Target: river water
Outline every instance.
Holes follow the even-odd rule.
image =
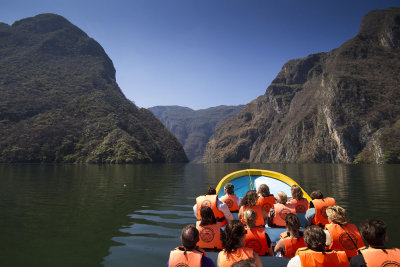
[[[387,223],[389,230],[389,246],[400,246],[399,218],[400,214],[400,165],[386,165],[289,164],[161,164],[152,165],[0,165],[0,266],[165,266],[170,250],[179,245],[179,234],[184,225],[195,222],[192,209],[196,196],[203,194],[208,186],[216,186],[221,178],[231,172],[248,168],[267,169],[283,173],[296,181],[309,193],[313,190],[320,189],[325,195],[334,197],[338,204],[345,207],[352,223],[358,224],[367,218],[374,217],[381,218]]]

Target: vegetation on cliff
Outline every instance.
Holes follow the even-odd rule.
[[[115,80],[115,70],[112,62],[98,43],[64,18],[53,14],[43,14],[15,22],[12,26],[0,22],[0,162],[72,162],[107,163],[168,162],[184,162],[188,159],[177,139],[147,109],[139,109],[123,95]]]

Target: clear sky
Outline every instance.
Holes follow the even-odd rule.
[[[117,82],[126,97],[133,101],[140,107],[146,108],[157,105],[178,105],[198,109],[221,105],[231,105],[246,104],[263,94],[268,86],[280,71],[284,63],[291,59],[305,57],[310,54],[330,51],[357,34],[362,17],[368,12],[374,9],[382,9],[393,6],[400,6],[400,0],[225,0],[50,0],[2,0],[0,12],[0,21],[9,24],[17,20],[43,13],[55,13],[63,16],[100,43],[113,62],[116,69]]]

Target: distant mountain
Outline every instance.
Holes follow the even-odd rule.
[[[286,63],[276,78],[267,89],[266,93],[245,106],[237,115],[219,126],[212,139],[208,143],[203,161],[208,162],[313,162],[346,163],[368,162],[373,163],[400,163],[400,7],[383,10],[376,10],[369,13],[363,18],[359,33],[338,48],[326,53],[312,54],[305,58],[292,60]]]
[[[176,136],[183,146],[186,153],[190,161],[197,161],[202,158],[206,144],[214,132],[216,126],[225,121],[240,111],[243,106],[219,106],[206,109],[196,110],[196,111],[186,107],[176,106],[156,106],[149,109],[157,118],[161,120],[166,127]]]
[[[116,82],[114,65],[100,45],[81,30],[62,17],[54,14],[43,14],[15,22],[12,26],[0,22],[0,162],[76,162],[109,163],[164,162],[185,162],[187,159],[182,147],[177,140],[152,113],[145,109],[139,109],[123,95]]]

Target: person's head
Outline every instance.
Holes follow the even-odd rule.
[[[331,206],[326,209],[326,213],[328,217],[329,220],[334,223],[339,224],[345,225],[348,224],[348,220],[345,209],[339,206],[335,205],[336,206]]]
[[[314,225],[310,225],[312,226],[307,227],[304,232],[304,240],[307,247],[313,250],[321,252],[325,250],[326,237],[325,233],[321,227]]]
[[[297,185],[293,185],[291,188],[291,192],[293,199],[300,200],[303,198],[303,192],[301,188]]]
[[[216,189],[215,188],[210,186],[210,187],[207,188],[206,195],[216,195]]]
[[[285,192],[281,191],[277,193],[277,202],[283,204],[285,204],[287,201],[287,196]]]
[[[193,249],[195,248],[197,243],[199,240],[199,232],[196,228],[194,224],[189,224],[183,228],[181,235],[181,241],[183,246],[187,249]]]
[[[221,240],[223,244],[224,250],[228,252],[228,253],[233,251],[234,249],[239,248],[242,246],[247,232],[244,227],[242,223],[238,220],[232,220],[226,225],[225,229],[221,234]]]
[[[247,226],[252,227],[256,225],[257,215],[257,214],[254,210],[250,209],[248,209],[244,212],[243,217],[243,218]]]
[[[323,195],[321,191],[320,190],[317,190],[313,191],[310,195],[310,196],[312,200],[317,199],[323,199]]]
[[[231,265],[233,267],[257,267],[256,262],[255,264],[255,260],[254,258],[250,258],[245,260],[241,260],[238,262],[236,262]]]
[[[211,208],[207,206],[203,206],[200,211],[201,218],[201,222],[200,225],[203,226],[216,224],[216,222],[217,222],[214,214]]]
[[[250,206],[248,207],[256,206],[257,201],[258,197],[256,191],[254,190],[249,190],[241,200],[240,205],[241,206]]]
[[[266,197],[270,195],[270,191],[268,186],[266,184],[262,184],[260,185],[258,190],[262,197]]]
[[[384,246],[387,241],[387,227],[385,223],[381,220],[377,219],[367,219],[367,220],[361,223],[359,229],[362,236],[367,243],[372,246]]]
[[[291,232],[296,234],[295,238],[296,237],[298,237],[299,233],[299,229],[301,226],[301,224],[299,218],[298,219],[297,215],[291,213],[287,215],[285,219],[286,226],[290,233]]]
[[[230,183],[227,183],[224,187],[225,194],[226,193],[230,195],[233,195],[234,193],[234,185]]]

